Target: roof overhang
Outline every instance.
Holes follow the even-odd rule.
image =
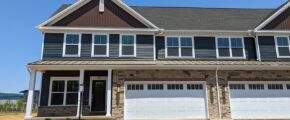
[[[193,35],[210,36],[223,35],[244,36],[249,36],[250,32],[251,33],[253,32],[250,30],[243,30],[245,31],[239,30],[161,30],[160,33],[160,35]]]
[[[47,26],[53,25],[53,24],[67,16],[78,9],[91,1],[92,0],[79,0],[79,1],[70,6],[64,10],[58,13],[47,20],[36,27],[41,31],[43,31],[44,27]],[[128,6],[120,0],[112,0],[114,3],[123,9],[138,20],[142,23],[146,25],[146,26],[150,28],[159,29],[159,28],[144,17]]]
[[[290,1],[286,1],[288,2],[277,11],[264,21],[253,30],[256,32],[257,32],[267,25],[268,24],[277,17],[290,7]]]

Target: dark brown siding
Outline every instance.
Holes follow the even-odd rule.
[[[53,26],[60,26],[89,27],[107,27],[128,28],[146,28],[146,26],[129,14],[110,0],[105,0],[105,12],[100,14],[99,9],[99,0],[93,0],[61,20],[54,24]]]
[[[273,30],[271,29],[278,30],[290,30],[290,8],[289,8],[281,14],[266,26],[262,29],[269,30]]]

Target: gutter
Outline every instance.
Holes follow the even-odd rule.
[[[218,73],[219,67],[216,67],[215,74],[216,84],[217,88],[216,86],[217,94],[218,108],[219,119],[222,119],[222,113],[221,115],[222,112],[221,111],[220,98],[219,86],[219,82]]]

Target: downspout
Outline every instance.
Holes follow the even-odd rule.
[[[222,114],[221,110],[220,99],[219,86],[219,84],[218,71],[219,70],[217,66],[215,72],[216,84],[217,88],[216,86],[217,93],[218,107],[219,120],[220,119],[222,119],[222,115],[221,112]]]
[[[257,56],[257,61],[261,61],[260,50],[259,45],[258,38],[255,33],[254,31],[250,30],[249,31],[248,35],[255,39],[255,48]]]

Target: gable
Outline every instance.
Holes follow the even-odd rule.
[[[267,30],[290,30],[290,8],[287,9],[282,13],[274,19],[262,29]]]
[[[99,12],[99,0],[93,0],[81,7],[72,13],[52,25],[53,26],[59,26],[80,27],[104,27],[125,28],[147,28],[146,25],[145,25],[136,19],[124,10],[110,0],[105,0],[105,5],[104,12]]]

